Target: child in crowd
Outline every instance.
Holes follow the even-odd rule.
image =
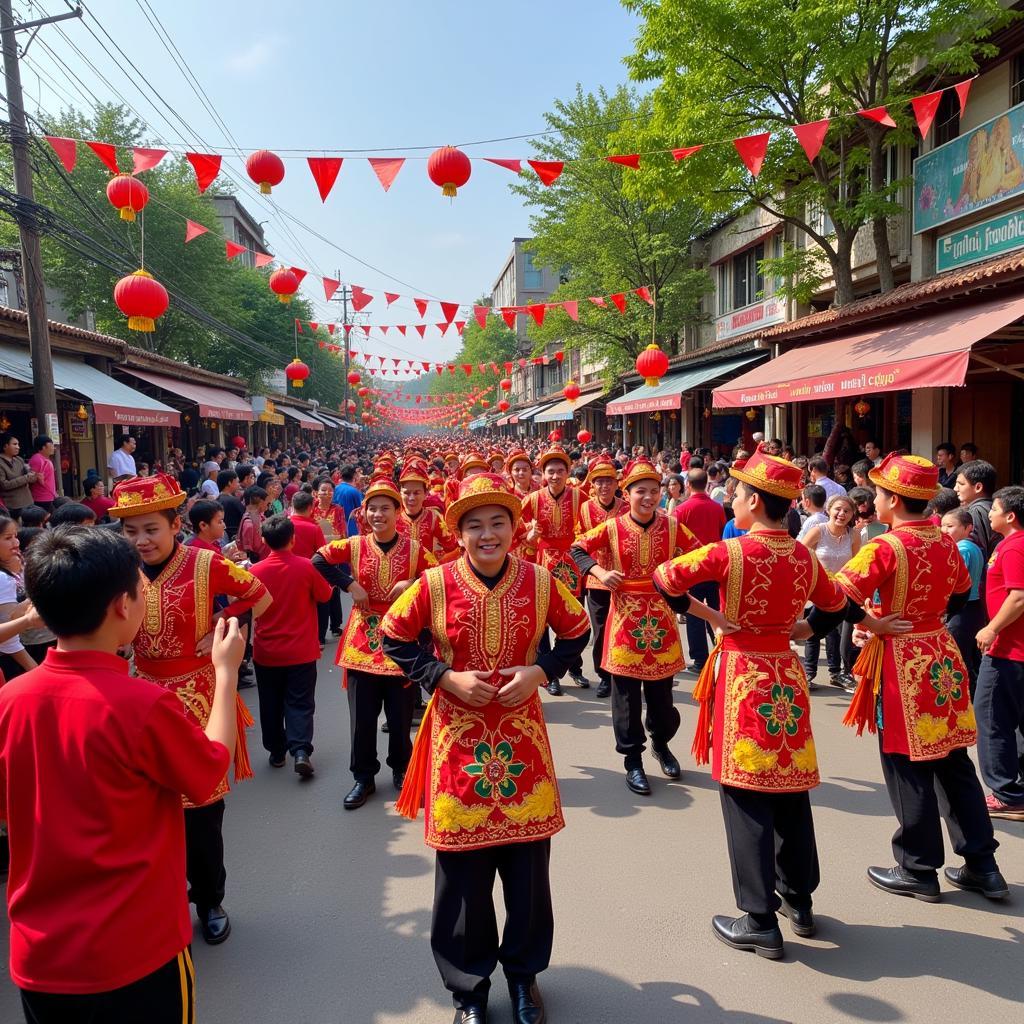
[[[981,658],[975,637],[986,621],[984,603],[980,590],[984,569],[984,557],[979,546],[972,539],[973,521],[970,512],[965,508],[959,506],[943,514],[940,524],[940,530],[955,542],[971,578],[971,588],[967,602],[962,609],[949,617],[947,627],[957,643],[968,670],[970,692],[973,700]],[[955,498],[955,493],[944,487],[942,493],[950,494]]]
[[[269,555],[270,550],[262,536],[263,511],[267,501],[267,493],[264,488],[254,485],[247,488],[244,493],[245,512],[240,522],[237,537],[238,547],[244,552],[251,563],[255,564]]]
[[[17,522],[5,516],[0,516],[0,624],[21,617],[26,609],[18,595],[18,579],[22,570]],[[16,634],[0,643],[0,670],[4,679],[9,680],[36,667],[36,663],[26,650],[20,635]]]

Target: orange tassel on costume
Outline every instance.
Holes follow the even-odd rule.
[[[713,721],[714,683],[718,655],[721,645],[721,638],[719,638],[707,659],[692,693],[693,698],[699,705],[698,721],[691,750],[697,764],[708,764],[711,746]]]
[[[872,636],[859,655],[852,671],[857,681],[857,688],[845,715],[842,721],[844,725],[857,728],[857,736],[862,734],[866,726],[870,733],[875,733],[877,729],[875,717],[875,701],[880,687],[884,648],[884,644],[880,636]]]
[[[426,708],[414,742],[412,754],[406,772],[403,786],[395,806],[400,815],[411,820],[415,820],[424,802],[427,771],[430,751],[430,740],[432,729],[432,719],[437,699],[436,689]]]
[[[241,696],[236,691],[236,740],[234,756],[234,782],[255,778],[251,765],[247,748],[246,729],[254,724],[254,720]]]

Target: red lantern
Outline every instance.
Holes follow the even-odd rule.
[[[299,281],[296,275],[289,268],[279,268],[272,273],[269,279],[270,289],[277,295],[280,302],[289,303],[298,289]]]
[[[483,409],[489,408],[490,402],[486,399],[481,399],[479,404]]]
[[[108,183],[106,190],[107,198],[112,205],[119,210],[121,219],[127,221],[135,221],[137,213],[145,207],[149,199],[149,191],[143,183],[129,174],[119,174],[112,178]]]
[[[258,150],[250,155],[246,162],[246,170],[251,179],[258,184],[261,193],[269,195],[272,191],[272,186],[280,184],[284,177],[285,169],[283,162],[277,155],[267,150]]]
[[[865,418],[871,410],[871,405],[862,398],[854,405],[854,410],[860,418]]]
[[[645,379],[645,383],[651,387],[655,387],[667,371],[669,364],[668,358],[658,345],[653,343],[644,349],[638,357],[635,366],[637,373]]]
[[[751,408],[745,411],[745,416],[749,422],[753,422],[757,417],[757,412],[755,408]]]
[[[584,428],[577,433],[577,441],[581,444],[586,445],[592,440],[592,433]]]
[[[147,272],[141,269],[119,280],[114,290],[114,300],[121,312],[128,316],[128,329],[147,333],[155,331],[155,321],[167,311],[169,299],[166,289]]]
[[[239,434],[231,439],[230,443],[231,447],[240,449],[246,447],[246,439]]]
[[[349,413],[354,413],[357,407],[357,403],[354,400],[350,399],[346,403],[346,408]]]
[[[361,415],[361,419],[363,423],[369,424],[371,420],[371,415],[367,412],[363,412]]]
[[[556,443],[562,440],[562,434],[561,430],[556,428],[550,432],[548,436],[548,440],[552,443]]]
[[[348,373],[347,378],[349,385],[355,386],[359,384],[361,379],[360,374],[356,371],[353,370]]]
[[[507,412],[510,407],[510,403],[505,399],[503,399],[498,402],[498,406],[499,410],[503,412]]]
[[[291,382],[296,389],[302,388],[306,379],[310,376],[310,368],[297,357],[285,367],[285,374],[288,381]]]
[[[510,378],[505,378],[500,381],[500,387],[503,391],[508,392],[512,389],[512,382]]]
[[[357,395],[362,398],[365,398],[369,393],[369,388],[366,386],[361,386],[357,391]]]
[[[567,383],[563,390],[563,396],[572,406],[579,397],[580,393],[580,389],[574,380],[570,379]]]
[[[471,162],[463,152],[452,146],[445,146],[433,152],[428,160],[427,167],[428,176],[433,183],[441,187],[444,196],[453,197],[457,195],[457,188],[466,184],[471,176]]]

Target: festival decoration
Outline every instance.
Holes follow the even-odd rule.
[[[166,312],[169,304],[169,297],[165,288],[143,268],[120,279],[114,289],[114,301],[122,313],[128,317],[128,329],[146,333],[155,332],[155,321]]]
[[[854,410],[860,418],[864,418],[871,410],[870,404],[862,398],[854,404]]]
[[[556,443],[561,441],[563,436],[561,430],[556,428],[549,433],[548,438],[549,442]]]
[[[580,444],[587,445],[592,439],[592,433],[584,428],[577,433],[577,440]]]
[[[653,343],[645,348],[637,358],[635,366],[636,372],[643,377],[647,386],[652,387],[656,386],[669,369],[669,359],[657,344]]]
[[[512,382],[510,378],[505,378],[500,381],[499,385],[502,390],[506,392],[510,391],[512,387]]]
[[[230,439],[230,446],[232,447],[242,449],[246,444],[246,439],[240,435],[237,435]]]
[[[310,375],[310,368],[296,356],[285,368],[285,374],[287,379],[296,389],[300,389],[304,386],[304,382]]]
[[[749,422],[753,422],[757,417],[757,410],[753,408],[748,408],[745,413],[745,417]]]
[[[358,371],[352,370],[347,375],[347,380],[350,385],[355,386],[360,383],[361,377]]]
[[[427,174],[431,181],[441,187],[443,195],[452,198],[456,196],[458,187],[464,186],[470,178],[472,171],[470,159],[460,150],[451,146],[444,146],[434,151],[427,160]]]
[[[569,402],[570,406],[574,405],[580,394],[580,389],[578,385],[574,380],[570,379],[563,389],[563,397]]]
[[[136,219],[136,214],[143,210],[149,199],[149,191],[143,183],[131,175],[123,173],[115,176],[108,183],[106,189],[106,195],[112,206],[119,210],[120,219],[131,222]]]
[[[88,412],[85,407],[84,404],[80,404],[75,414],[77,419],[81,421],[88,420],[89,416]]]
[[[501,399],[497,404],[500,411],[503,412],[507,412],[510,407],[509,401],[505,399]]]
[[[269,287],[278,297],[279,301],[283,303],[290,303],[299,286],[299,279],[291,269],[283,267],[274,271],[269,278]]]
[[[271,194],[273,186],[280,184],[285,174],[284,164],[280,157],[268,150],[262,149],[251,154],[246,161],[246,170],[249,176],[259,187],[259,191],[263,194]]]

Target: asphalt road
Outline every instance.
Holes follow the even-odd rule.
[[[814,727],[824,782],[812,795],[823,878],[814,903],[820,932],[814,940],[794,939],[783,921],[788,953],[776,963],[727,949],[711,936],[710,917],[735,912],[716,784],[688,755],[695,718],[690,675],[681,677],[675,696],[684,721],[674,746],[684,768],[683,780],[669,784],[648,757],[654,796],[640,798],[627,791],[611,734],[608,703],[568,684],[564,698],[544,697],[568,828],[553,840],[552,877],[557,925],[552,967],[540,980],[552,1023],[827,1024],[831,1022],[983,1022],[1024,1020],[1024,823],[996,822],[1000,864],[1012,888],[1011,900],[1000,904],[945,887],[943,902],[935,906],[886,895],[866,883],[865,866],[891,864],[889,840],[894,827],[877,760],[875,740],[839,726],[848,697],[823,687],[813,694]],[[345,813],[340,802],[348,788],[348,711],[330,643],[320,666],[314,779],[304,784],[288,769],[269,768],[255,728],[249,735],[256,776],[230,794],[225,822],[231,938],[221,947],[207,947],[196,932],[195,953],[200,1023],[403,1024],[451,1021],[450,1003],[434,967],[428,943],[434,855],[422,842],[422,818],[411,824],[394,814],[390,771],[381,772],[378,794],[361,810]],[[0,1023],[21,1021],[17,990],[8,981],[0,987]],[[492,990],[491,1020],[497,1024],[512,1020],[500,976]],[[255,690],[244,691],[255,714]]]

